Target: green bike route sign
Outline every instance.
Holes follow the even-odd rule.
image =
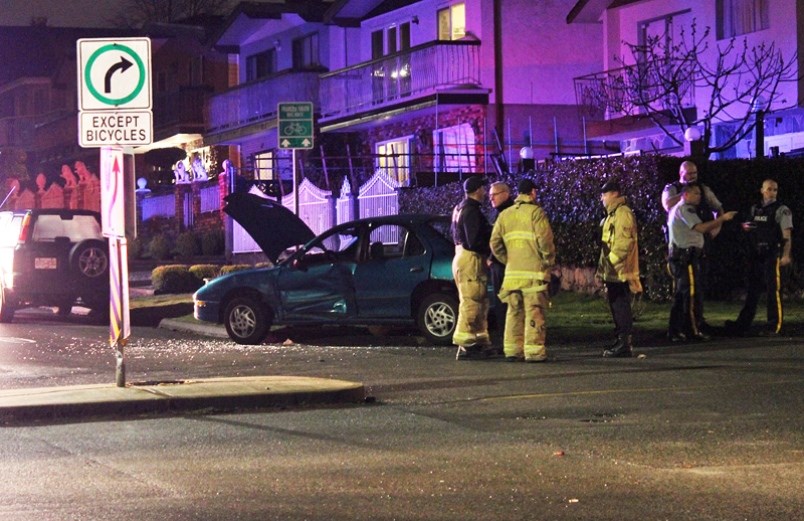
[[[277,134],[278,138],[278,147],[281,149],[312,149],[314,143],[313,104],[310,102],[279,102],[277,112],[278,130]]]

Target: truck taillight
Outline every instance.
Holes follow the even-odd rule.
[[[17,242],[24,243],[27,241],[30,227],[31,216],[30,212],[24,216],[22,224],[20,228],[19,241]]]

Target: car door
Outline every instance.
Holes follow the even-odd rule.
[[[369,231],[368,239],[355,269],[354,280],[358,312],[360,318],[381,318],[398,319],[411,317],[411,297],[415,288],[429,277],[430,259],[432,255],[427,249],[421,239],[409,228],[400,224],[385,224],[374,225]]]
[[[354,316],[358,310],[355,301],[354,272],[358,247],[359,229],[355,226],[349,227],[338,227],[317,238],[281,266],[276,283],[281,305],[279,311],[280,319],[286,322],[335,322],[342,321]]]

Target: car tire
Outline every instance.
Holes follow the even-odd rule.
[[[5,294],[5,290],[0,289],[0,323],[11,323],[13,320],[15,312],[14,308],[8,301]]]
[[[108,245],[102,241],[95,239],[81,241],[73,247],[70,253],[70,266],[73,271],[88,280],[101,280],[104,276],[108,277],[109,262]]]
[[[424,298],[417,309],[417,325],[424,336],[430,342],[437,345],[448,345],[452,343],[452,337],[457,323],[458,311],[458,299],[452,295],[445,293],[434,293]]]
[[[252,345],[260,344],[266,337],[272,322],[270,311],[254,297],[237,297],[230,301],[226,307],[223,319],[228,336],[235,342],[239,344]]]

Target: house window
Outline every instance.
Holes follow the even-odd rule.
[[[464,3],[458,3],[437,12],[438,29],[438,40],[457,40],[465,37],[466,27],[466,12]]]
[[[378,171],[384,173],[404,187],[409,185],[410,163],[410,136],[376,143],[375,147],[375,151],[377,158],[377,165]]]
[[[435,165],[438,172],[456,172],[469,173],[475,171],[476,157],[475,133],[470,124],[463,124],[440,129],[434,131]]]
[[[768,10],[769,0],[716,0],[717,22],[717,39],[725,39],[769,28],[769,15]]]
[[[681,43],[681,36],[682,32],[689,41],[690,36],[689,34],[693,20],[692,14],[690,10],[680,12],[671,14],[639,23],[639,31],[638,35],[640,47],[645,47],[657,44],[665,53],[669,53],[675,45]]]
[[[189,63],[188,76],[191,86],[198,86],[203,84],[203,78],[204,70],[203,63],[204,65],[203,57],[193,57]]]
[[[246,57],[246,81],[250,81],[266,77],[276,72],[276,49],[270,49],[250,56]]]
[[[318,33],[314,33],[293,41],[293,65],[294,69],[306,69],[320,66],[319,55],[319,38]]]
[[[274,155],[272,151],[266,151],[264,152],[258,153],[253,156],[254,174],[254,178],[257,180],[276,180],[274,164]]]

